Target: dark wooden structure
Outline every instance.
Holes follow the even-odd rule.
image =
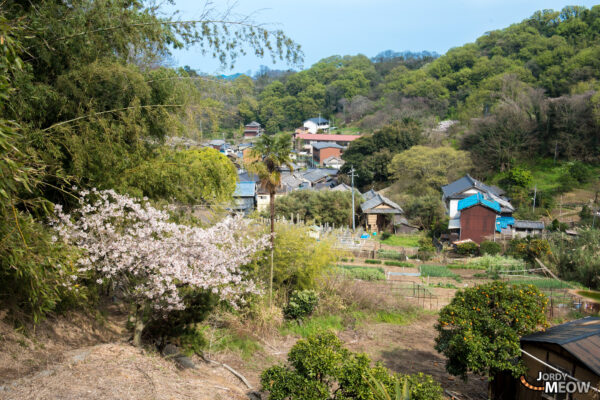
[[[496,211],[482,204],[478,204],[462,210],[460,216],[460,240],[470,239],[479,244],[487,238],[485,237],[493,236],[496,228]]]
[[[587,317],[550,328],[545,331],[525,336],[521,340],[521,347],[524,352],[521,359],[527,368],[527,373],[522,378],[529,384],[534,386],[543,387],[545,382],[536,381],[541,373],[557,373],[554,368],[559,370],[582,382],[590,382],[592,388],[600,388],[600,318],[594,317]],[[522,383],[520,379],[515,379],[503,372],[495,376],[492,384],[493,400],[541,400],[552,399],[591,400],[600,398],[600,393],[590,389],[588,393],[564,394],[548,394],[540,390],[531,390]],[[564,381],[575,381],[570,378],[565,378]],[[550,369],[545,363],[553,367]]]

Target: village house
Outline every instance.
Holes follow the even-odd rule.
[[[513,226],[513,233],[512,231],[514,237],[540,236],[542,236],[545,228],[544,222],[540,221],[515,220]]]
[[[263,132],[263,130],[261,126],[262,125],[255,121],[252,121],[252,122],[244,126],[244,132],[243,134],[244,138],[251,138],[260,136]]]
[[[270,201],[270,195],[268,191],[259,185],[257,186],[256,203],[256,208],[259,212],[264,211],[269,209]],[[289,191],[285,186],[281,185],[276,189],[275,196],[275,200],[280,197],[286,195]]]
[[[326,134],[294,133],[295,146],[296,150],[301,151],[303,150],[308,152],[312,152],[312,146],[317,143],[328,142],[335,143],[345,148],[347,148],[351,142],[361,137],[358,135],[327,134]]]
[[[344,165],[345,161],[340,158],[342,157],[335,156],[331,156],[323,160],[322,164],[325,168],[329,168],[338,169],[338,170]]]
[[[303,122],[303,128],[311,134],[316,134],[320,131],[327,131],[329,128],[329,121],[323,118],[320,117],[316,118],[312,118],[307,120]]]
[[[311,188],[315,188],[318,186],[324,186],[319,184],[323,184],[332,188],[337,185],[337,175],[339,171],[334,169],[317,168],[315,169],[310,169],[302,174],[302,178],[309,183]]]
[[[235,212],[240,212],[246,215],[250,214],[255,208],[256,198],[256,182],[252,181],[240,181],[242,182],[237,182],[235,191],[233,195],[234,203],[231,209]]]
[[[219,151],[224,150],[224,147],[226,144],[225,140],[219,139],[214,139],[207,143],[208,147],[211,147]]]
[[[566,382],[575,382],[574,378],[583,383],[589,382],[592,388],[600,388],[600,318],[594,317],[587,317],[549,328],[544,331],[521,337],[522,360],[527,368],[527,372],[521,379],[515,379],[504,373],[497,374],[492,382],[493,398],[497,400],[534,400],[557,399],[588,400],[597,399],[598,393],[591,388],[587,393],[563,394],[554,394],[544,393],[544,390],[532,390],[525,385],[537,387],[545,387],[545,382],[537,380],[540,376],[547,373],[566,374],[570,376],[562,379]]]
[[[497,225],[496,220],[501,211],[500,204],[495,201],[486,199],[482,193],[477,193],[457,202],[457,212],[460,212],[459,223],[460,225],[459,240],[462,241],[469,239],[479,244],[483,241],[494,235],[497,230]]]
[[[313,153],[313,161],[323,167],[325,159],[332,157],[340,157],[341,153],[344,148],[336,143],[332,142],[318,142],[312,145]]]
[[[539,221],[516,220],[512,215],[515,210],[502,189],[484,184],[467,174],[456,181],[442,187],[442,197],[449,219],[448,227],[450,234],[448,238],[452,241],[470,239],[478,243],[487,239],[511,239],[517,237],[535,236],[542,235],[545,227],[543,222]],[[466,213],[468,217],[462,217]]]
[[[400,206],[386,197],[372,190],[361,195],[365,201],[360,205],[361,213],[361,219],[367,231],[376,232],[390,231],[394,232],[394,228],[397,224],[401,224],[401,216],[404,212]]]
[[[459,220],[460,216],[459,210],[457,209],[459,201],[463,199],[478,193],[484,195],[486,199],[497,202],[501,206],[500,216],[511,216],[515,209],[505,196],[505,192],[501,189],[494,186],[489,186],[473,178],[468,174],[463,177],[449,184],[442,187],[442,200],[446,208],[448,216],[450,220],[449,225],[449,230],[455,230],[459,229],[460,224]]]

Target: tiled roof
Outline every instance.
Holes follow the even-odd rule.
[[[319,118],[311,118],[303,122],[305,123],[310,121],[318,125],[327,124],[330,122],[328,120],[321,117],[317,117]]]
[[[540,221],[517,220],[515,220],[514,224],[514,228],[519,229],[531,229],[542,230],[546,227],[545,226],[544,222]]]
[[[538,332],[521,338],[521,342],[537,343],[550,343],[558,345],[578,359],[595,373],[600,375],[600,318],[594,317],[587,317],[549,328],[543,332]]]
[[[501,189],[493,186],[489,186],[473,178],[468,174],[463,177],[449,184],[442,187],[442,191],[445,197],[450,197],[460,193],[471,188],[476,188],[484,192],[491,193],[497,196],[501,196],[505,193]]]
[[[364,213],[368,211],[372,213],[403,213],[402,208],[397,204],[389,199],[385,197],[377,193],[359,206]],[[383,204],[388,205],[392,209],[380,209],[372,210],[376,207]],[[365,197],[364,193],[362,197]]]
[[[258,123],[259,122],[253,121],[252,122],[244,126],[254,127],[258,127],[262,126]]]
[[[339,170],[331,169],[326,169],[318,168],[320,169],[315,169],[307,170],[307,172],[303,174],[303,178],[313,183],[324,178],[329,176],[333,176],[337,174]]]
[[[326,148],[330,148],[343,149],[343,147],[333,142],[318,142],[312,145],[313,149],[320,150]]]

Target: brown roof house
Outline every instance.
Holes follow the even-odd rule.
[[[338,144],[333,142],[320,142],[312,144],[313,155],[313,159],[316,164],[323,166],[325,160],[334,157],[340,157],[342,152],[344,148]]]
[[[515,379],[503,373],[497,375],[492,382],[492,386],[495,400],[534,400],[557,399],[588,400],[600,398],[600,333],[600,317],[587,317],[549,328],[545,331],[521,337],[522,360],[527,368],[527,373],[519,379]]]
[[[366,230],[374,232],[387,231],[393,231],[396,224],[397,220],[401,219],[401,216],[404,212],[400,206],[386,197],[372,190],[370,190],[362,195],[365,200],[360,206],[361,211]]]
[[[252,121],[252,122],[244,126],[244,134],[243,134],[245,138],[250,138],[260,136],[263,132],[263,128],[262,130],[261,124],[255,121]]]

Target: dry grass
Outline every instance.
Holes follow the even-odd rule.
[[[99,345],[65,354],[64,360],[32,376],[27,376],[14,382],[3,393],[3,399],[9,400],[18,399],[61,399],[65,400],[120,399],[142,400],[151,399],[161,400],[180,399],[247,399],[246,393],[247,389],[228,372],[222,368],[202,364],[198,369],[179,371],[172,362],[166,360],[153,353],[148,353],[127,344],[113,344]]]
[[[384,283],[369,282],[345,279],[338,277],[332,276],[325,282],[321,293],[321,297],[318,312],[323,315],[330,314],[335,314],[345,310],[351,307],[357,310],[369,312],[388,311],[411,311],[413,307],[401,299],[390,292],[390,288]]]

